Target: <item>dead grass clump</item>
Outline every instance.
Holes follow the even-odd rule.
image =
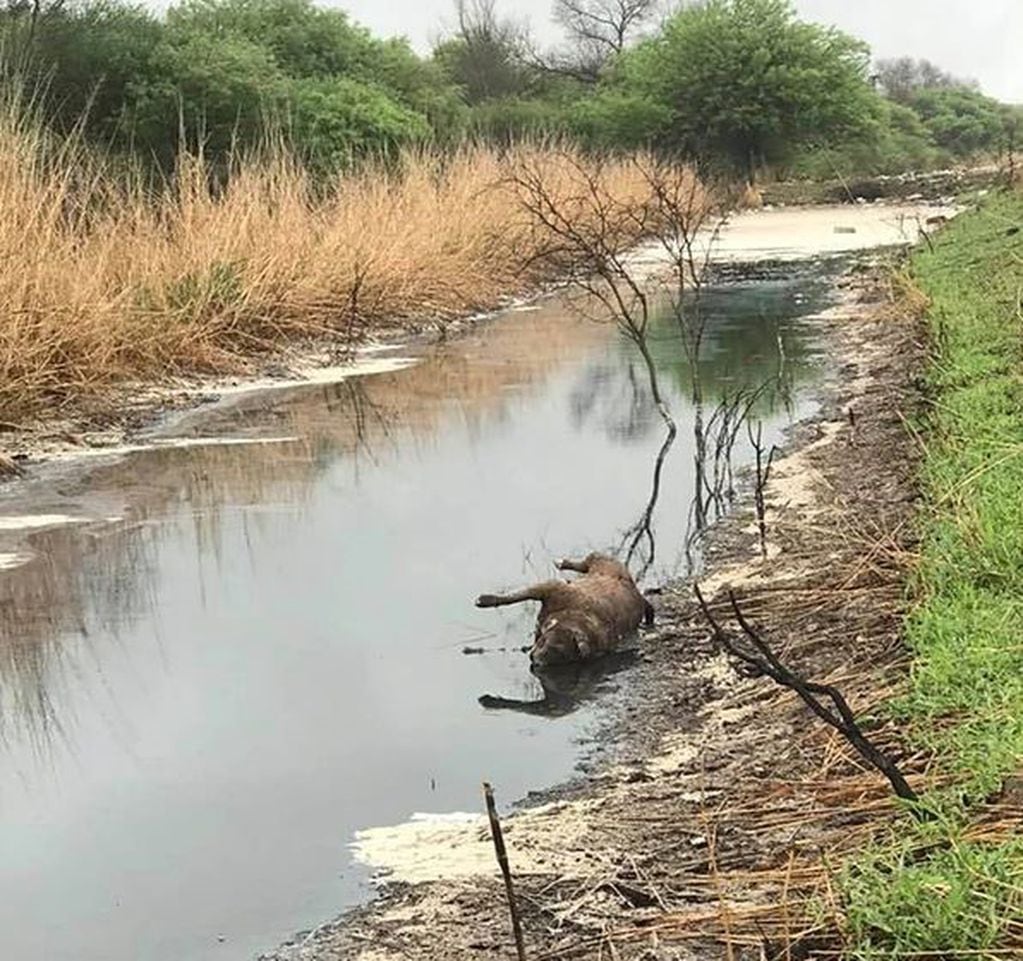
[[[740,209],[750,209],[754,210],[761,209],[765,203],[762,190],[752,184],[746,184],[743,188],[738,199],[738,205]]]
[[[0,104],[0,398],[0,420],[80,401],[118,382],[162,377],[172,373],[242,370],[257,353],[300,338],[331,338],[347,345],[374,328],[408,322],[442,324],[452,317],[498,305],[502,298],[529,288],[542,280],[534,253],[537,241],[509,183],[508,172],[523,161],[542,166],[561,196],[577,194],[583,170],[598,177],[612,196],[639,202],[647,190],[637,166],[626,160],[597,164],[568,149],[533,145],[502,153],[472,145],[453,153],[409,152],[389,167],[370,167],[322,188],[281,149],[271,149],[258,158],[238,159],[224,188],[210,191],[210,172],[202,157],[182,157],[175,176],[155,190],[84,149],[75,139],[55,144],[12,96]]]

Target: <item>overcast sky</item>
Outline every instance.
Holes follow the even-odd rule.
[[[795,0],[801,17],[837,26],[868,41],[877,57],[908,55],[930,59],[949,72],[979,80],[985,92],[1004,100],[1023,103],[1023,0]],[[451,22],[452,0],[319,0],[347,9],[355,19],[380,35],[406,35],[420,51],[428,48],[444,21]],[[551,42],[558,35],[549,18],[550,0],[498,0],[503,11],[530,20],[539,39]]]

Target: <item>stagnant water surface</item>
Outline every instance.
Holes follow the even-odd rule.
[[[279,438],[259,445],[166,448],[62,473],[34,494],[33,509],[97,519],[33,534],[34,561],[0,574],[0,934],[0,957],[14,961],[192,961],[244,959],[368,896],[366,873],[351,864],[348,843],[357,829],[404,820],[415,811],[478,810],[480,779],[491,779],[506,802],[569,776],[599,705],[599,687],[572,712],[562,699],[554,716],[481,707],[480,694],[527,701],[542,697],[519,647],[529,640],[533,610],[476,611],[475,594],[550,576],[554,557],[618,546],[645,510],[663,432],[634,349],[609,325],[583,321],[550,303],[491,321],[464,338],[432,349],[412,368],[332,384],[244,397],[179,429],[187,435]],[[702,375],[710,407],[722,391],[784,373],[794,390],[788,404],[773,390],[755,408],[772,438],[805,408],[805,386],[814,375],[812,325],[799,318],[824,303],[830,286],[820,272],[713,290]],[[653,526],[656,548],[648,580],[678,571],[693,491],[691,382],[670,322],[657,330],[656,356],[681,431],[665,465]]]

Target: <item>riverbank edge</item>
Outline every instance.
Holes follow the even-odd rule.
[[[732,755],[727,782],[753,779],[755,793],[769,786],[782,797],[819,807],[809,791],[791,789],[799,781],[804,738],[805,718],[790,697],[751,678],[742,678],[711,638],[692,602],[689,584],[672,584],[661,594],[658,629],[643,639],[644,661],[634,670],[626,700],[616,707],[608,735],[613,744],[583,780],[532,797],[505,825],[514,869],[518,870],[529,941],[549,947],[539,957],[586,956],[599,933],[623,924],[632,931],[615,948],[621,957],[631,956],[635,931],[664,944],[683,913],[688,945],[754,944],[761,936],[731,918],[740,903],[758,905],[759,920],[773,926],[770,901],[778,885],[777,869],[733,893],[720,889],[724,843],[740,874],[776,856],[739,824],[728,841],[700,820],[730,792],[707,784],[711,770],[723,771],[716,754]],[[767,493],[772,532],[769,562],[763,563],[748,510],[732,514],[717,527],[709,543],[705,593],[718,595],[727,584],[758,599],[811,588],[840,558],[828,557],[819,536],[806,537],[807,518],[845,523],[849,508],[830,495],[863,459],[856,440],[880,432],[891,451],[912,454],[912,441],[898,410],[874,403],[882,393],[915,405],[923,351],[918,322],[891,316],[892,298],[884,269],[851,274],[848,309],[821,319],[821,337],[832,357],[832,375],[821,389],[818,413],[795,427]],[[502,957],[511,949],[505,911],[483,824],[470,822],[409,839],[447,880],[389,884],[376,901],[302,935],[263,959],[267,961],[316,961],[342,957],[378,961],[393,958]],[[872,699],[877,688],[901,682],[906,666],[897,635],[906,565],[897,563],[876,588],[885,593],[885,609],[872,622],[872,637],[855,634],[858,661],[867,649],[878,652],[868,671],[858,676],[849,700]],[[672,870],[663,856],[651,855],[652,822],[676,835],[675,848],[703,863],[692,867],[704,884],[716,874],[714,889],[686,897],[684,910],[667,896],[656,875]],[[894,478],[867,477],[852,494],[881,505],[887,492],[904,529],[914,502],[913,455]],[[885,819],[897,815],[884,787],[830,740],[834,770],[861,782],[857,789]],[[804,644],[799,663],[830,675],[844,669],[820,643]],[[809,846],[816,851],[837,817],[847,827],[848,815],[825,804]],[[789,743],[781,768],[750,760],[767,746]],[[819,871],[798,890],[805,906],[818,894]],[[568,924],[550,898],[565,906],[565,887],[576,889]],[[629,813],[646,806],[651,812],[644,827],[631,826]],[[836,605],[829,631],[842,630],[843,605]],[[600,883],[585,883],[595,877],[594,861],[610,866]],[[771,623],[770,611],[758,604],[758,623]],[[870,474],[884,469],[882,458],[864,464]],[[814,727],[806,736],[819,748],[823,732]],[[751,716],[762,712],[768,723],[751,727]],[[443,852],[461,849],[469,855],[446,860]],[[852,545],[852,562],[861,556],[861,545]],[[743,741],[748,756],[735,762]],[[853,652],[838,651],[840,662]]]

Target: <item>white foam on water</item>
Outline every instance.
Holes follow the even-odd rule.
[[[0,571],[8,571],[24,565],[33,559],[33,554],[25,552],[9,552],[5,553],[0,553]]]
[[[89,523],[93,518],[69,515],[55,514],[31,514],[29,515],[18,515],[0,516],[0,531],[21,531],[64,526],[81,523]]]
[[[290,379],[276,379],[266,378],[242,382],[236,385],[210,388],[223,397],[250,393],[293,388],[312,385],[320,385],[338,383],[350,378],[399,371],[419,362],[416,358],[408,357],[378,358],[368,357],[351,363],[331,366],[302,368],[298,369],[299,377]]]

